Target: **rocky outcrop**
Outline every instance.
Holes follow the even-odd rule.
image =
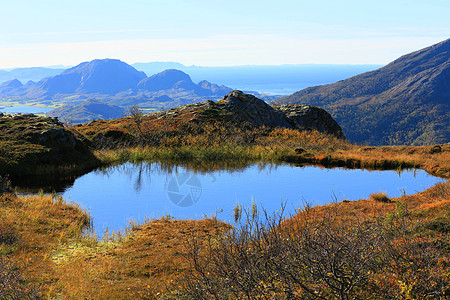
[[[236,115],[236,117],[257,126],[279,127],[299,129],[307,130],[314,129],[321,132],[334,135],[339,138],[345,138],[341,128],[338,124],[326,111],[318,107],[306,105],[282,105],[278,107],[273,107],[269,105],[264,101],[252,95],[235,90],[229,93],[221,100],[217,103],[223,105],[224,109],[229,111]]]
[[[61,172],[66,170],[69,172],[71,168],[79,170],[98,165],[98,161],[89,149],[87,143],[81,139],[73,132],[69,130],[56,118],[41,117],[31,114],[5,114],[0,119],[0,155],[0,174],[8,174],[15,176],[30,174],[35,174],[39,168],[44,172],[51,166],[61,167]]]
[[[227,94],[223,99],[218,101],[218,103],[223,105],[226,110],[232,112],[240,118],[251,123],[252,124],[258,126],[279,127],[292,128],[292,126],[284,114],[276,110],[262,100],[252,95],[243,93],[244,92],[236,90]]]
[[[81,142],[75,137],[74,133],[64,128],[64,125],[56,118],[45,118],[32,114],[17,114],[13,115],[5,115],[4,118],[10,118],[17,124],[27,124],[27,129],[22,131],[18,137],[31,144],[41,145],[58,152],[67,151],[72,151],[72,153],[87,150]]]
[[[309,105],[282,105],[273,108],[282,113],[292,121],[294,122],[295,128],[300,129],[315,129],[322,132],[334,135],[340,138],[345,138],[341,128],[338,123],[334,120],[330,114],[324,110],[318,107]]]
[[[202,102],[192,104],[184,105],[171,109],[148,114],[149,117],[153,117],[159,120],[181,119],[197,123],[205,123],[217,121],[226,123],[230,123],[240,126],[263,126],[271,128],[286,128],[302,130],[317,130],[324,133],[333,135],[339,138],[345,138],[341,128],[328,112],[322,109],[314,106],[302,105],[283,105],[279,107],[272,107],[262,100],[253,95],[244,93],[238,89],[230,92],[220,100],[216,102],[209,100]]]

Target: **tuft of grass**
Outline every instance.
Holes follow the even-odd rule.
[[[387,203],[392,201],[387,197],[387,193],[385,192],[376,192],[378,193],[373,193],[369,196],[369,200],[381,202],[384,202]]]

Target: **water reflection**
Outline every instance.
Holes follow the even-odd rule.
[[[258,206],[263,207],[269,212],[277,211],[282,203],[286,203],[287,213],[293,213],[307,201],[315,205],[330,203],[335,194],[340,202],[345,199],[352,200],[367,198],[372,193],[385,190],[389,197],[400,196],[403,189],[409,194],[419,192],[440,181],[440,179],[429,175],[423,170],[398,172],[394,171],[380,171],[329,169],[309,166],[297,167],[290,165],[260,164],[249,165],[231,170],[192,169],[187,166],[159,163],[147,163],[135,164],[127,163],[122,165],[99,169],[76,179],[73,186],[64,191],[63,198],[77,202],[89,210],[94,219],[94,226],[99,234],[105,228],[120,230],[126,226],[130,219],[142,221],[147,218],[158,218],[168,215],[181,219],[193,219],[216,215],[221,220],[233,222],[233,209],[237,203],[249,208],[253,200]]]

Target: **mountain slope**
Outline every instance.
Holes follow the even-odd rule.
[[[271,104],[308,104],[321,106],[331,113],[342,127],[347,138],[352,141],[377,145],[388,144],[414,144],[418,145],[444,143],[450,141],[450,115],[449,111],[450,93],[450,39],[435,45],[403,56],[384,67],[374,71],[366,73],[332,84],[308,88],[286,97],[275,100]]]
[[[179,87],[184,87],[187,89],[195,89],[199,87],[193,83],[190,77],[185,73],[179,70],[173,69],[168,69],[144,79],[139,82],[138,87],[140,89],[151,91],[167,90]]]
[[[118,106],[112,105],[96,99],[89,99],[77,105],[65,105],[61,107],[54,109],[46,114],[50,117],[57,117],[61,120],[68,121],[74,123],[85,123],[93,120],[100,119],[115,119],[120,118],[124,116],[124,109]]]
[[[151,92],[166,90],[178,90],[191,91],[198,95],[210,96],[218,95],[222,96],[233,90],[230,88],[213,84],[205,80],[204,80],[196,84],[192,81],[190,76],[182,71],[175,69],[168,69],[144,79],[139,82],[137,87],[139,89]]]
[[[139,81],[147,77],[144,72],[140,72],[122,61],[113,59],[97,59],[92,61],[82,63],[72,68],[66,70],[59,75],[52,77],[46,78],[38,82],[37,86],[50,94],[87,93],[92,93],[113,94],[130,89],[134,89]]]

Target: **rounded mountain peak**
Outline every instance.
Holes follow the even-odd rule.
[[[60,75],[64,76],[77,77],[80,79],[78,90],[90,93],[97,93],[114,94],[126,90],[135,88],[139,81],[147,77],[144,72],[140,72],[128,64],[117,59],[96,59],[89,62],[85,62],[78,65],[65,71]]]
[[[19,88],[23,86],[23,85],[18,79],[14,79],[3,83],[1,86],[5,87],[14,88]]]
[[[165,90],[175,88],[179,86],[193,86],[195,85],[192,81],[189,75],[179,70],[175,69],[168,69],[144,79],[138,84],[138,88],[150,91],[154,91]]]

